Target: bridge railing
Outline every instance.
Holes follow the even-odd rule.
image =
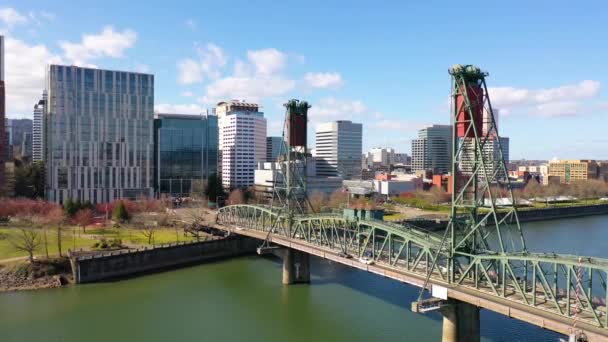
[[[448,285],[464,287],[575,320],[582,321],[603,328],[608,328],[608,316],[606,310],[608,295],[606,288],[608,277],[608,260],[597,258],[582,258],[567,255],[530,253],[506,254],[487,252],[469,254],[460,252],[450,256],[450,248],[444,247],[441,253],[436,253],[442,243],[439,235],[410,227],[374,220],[350,221],[336,214],[316,214],[309,216],[296,216],[292,222],[266,208],[253,206],[229,206],[218,210],[218,222],[235,227],[263,231],[271,237],[275,235],[303,242],[339,253],[345,253],[356,257],[365,263],[376,263],[418,275],[426,275],[432,270],[430,277],[432,281]]]

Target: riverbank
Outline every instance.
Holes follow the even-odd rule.
[[[72,282],[71,270],[68,258],[55,258],[49,260],[35,261],[33,264],[26,260],[12,261],[14,262],[0,264],[0,292],[22,291],[61,287]]]
[[[608,204],[593,204],[591,205],[581,205],[566,207],[567,206],[539,208],[522,208],[518,209],[518,218],[520,223],[541,221],[545,221],[592,216],[597,215],[608,215]],[[437,217],[420,216],[402,220],[399,222],[408,223],[432,231],[443,230],[447,225],[449,219],[447,215],[442,217],[436,216]],[[504,213],[499,210],[497,214],[499,220],[503,217]],[[491,216],[488,220],[489,223],[494,222]],[[484,214],[479,214],[480,219]]]

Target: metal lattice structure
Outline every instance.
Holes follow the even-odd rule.
[[[608,260],[595,258],[582,258],[579,269],[579,257],[547,253],[499,253],[471,254],[461,253],[462,259],[457,259],[451,268],[449,249],[442,245],[443,236],[427,232],[410,225],[401,225],[380,221],[364,220],[352,221],[334,214],[295,215],[290,217],[268,207],[249,205],[234,205],[220,208],[217,215],[217,221],[221,226],[238,234],[242,229],[267,233],[270,241],[276,236],[299,242],[334,253],[347,253],[359,258],[370,256],[375,264],[397,271],[422,277],[430,275],[429,282],[449,287],[463,287],[487,296],[492,296],[548,313],[606,329],[608,336],[608,317],[606,313],[608,266]],[[580,296],[576,296],[578,283]]]
[[[288,178],[284,189],[278,189],[273,206],[236,205],[219,208],[217,215],[218,227],[238,233],[262,233],[269,245],[279,239],[284,246],[290,247],[291,242],[338,255],[356,256],[363,265],[373,263],[381,268],[421,279],[422,289],[428,289],[431,283],[454,289],[463,289],[479,298],[492,298],[497,302],[524,308],[533,315],[578,322],[580,326],[599,328],[603,337],[608,335],[607,301],[608,260],[604,259],[547,253],[533,253],[528,251],[522,233],[502,151],[485,80],[487,75],[474,66],[457,66],[450,69],[452,77],[452,120],[453,124],[452,209],[449,225],[443,234],[431,233],[411,225],[401,225],[375,220],[352,220],[336,214],[315,214],[303,209],[303,202],[289,202],[297,199],[292,189],[305,189],[305,178]],[[285,174],[295,175],[295,160],[305,159],[305,150],[288,147],[283,166]],[[290,111],[300,110],[298,106],[309,106],[304,102],[290,101],[287,106],[286,128]],[[485,148],[490,142],[498,145],[497,153],[487,154]]]

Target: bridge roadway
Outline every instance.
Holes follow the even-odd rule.
[[[489,287],[478,289],[451,284],[431,276],[429,283],[429,291],[433,284],[446,288],[448,297],[486,309],[566,335],[572,333],[573,319],[556,314],[550,311],[550,302],[538,304],[534,307],[492,294]],[[349,266],[373,273],[422,288],[424,284],[426,274],[422,272],[410,272],[397,264],[393,266],[383,262],[376,262],[368,265],[356,258],[340,257],[339,251],[295,238],[288,238],[279,234],[269,234],[265,231],[246,228],[238,224],[217,223],[217,218],[206,220],[211,227],[237,234],[271,242],[278,245],[300,251]],[[578,330],[584,331],[589,341],[608,341],[608,330],[578,319],[576,326]]]

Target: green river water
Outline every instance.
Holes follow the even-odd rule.
[[[29,292],[0,294],[0,342],[35,341],[279,341],[441,341],[441,322],[439,314],[420,315],[410,312],[410,303],[418,296],[418,290],[408,285],[316,258],[312,260],[312,283],[308,285],[281,286],[281,264],[275,259],[252,256],[221,261],[119,281]],[[608,215],[583,218],[524,224],[529,250],[556,252],[608,257],[605,234],[608,230]],[[560,335],[484,310],[481,314],[481,331],[483,341],[557,341]]]

